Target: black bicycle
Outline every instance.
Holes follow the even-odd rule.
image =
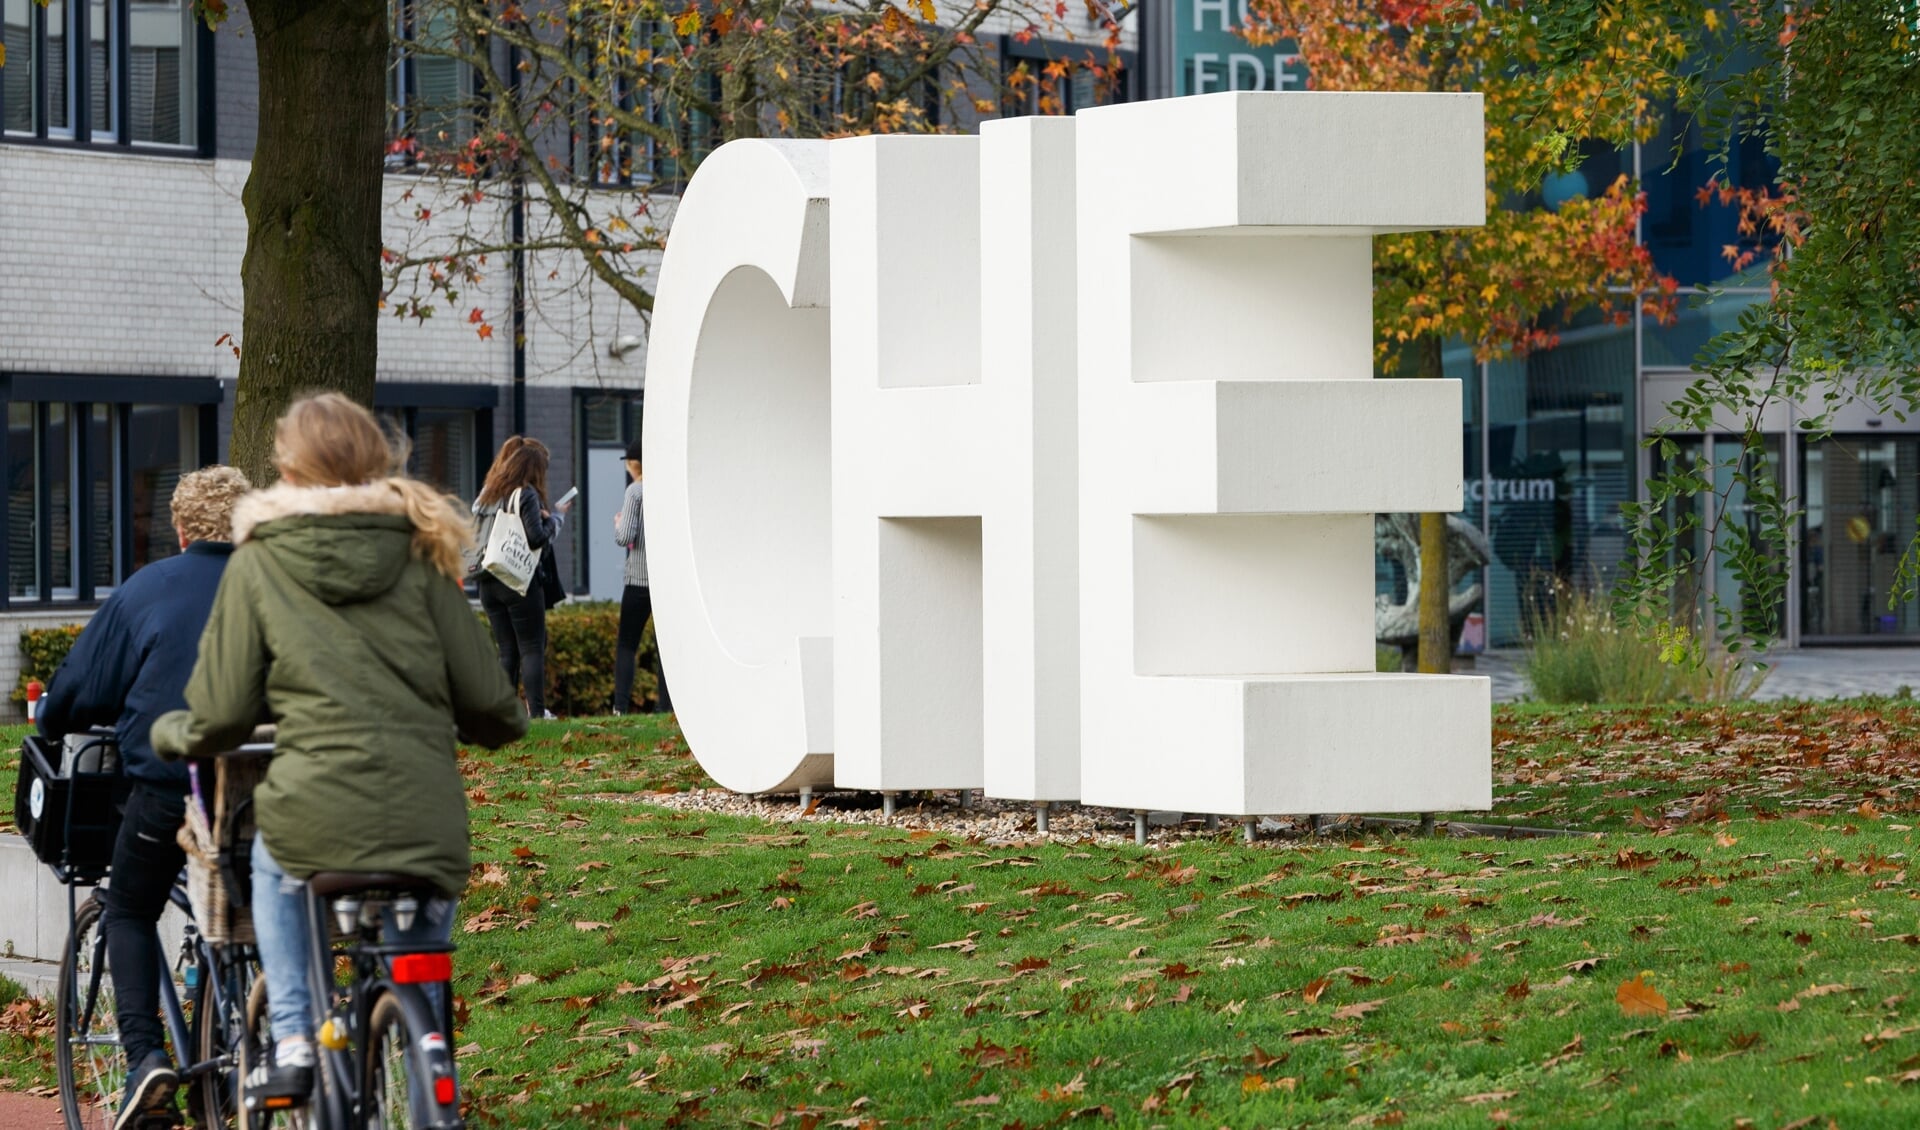
[[[398,873],[320,873],[307,881],[312,960],[307,973],[314,1009],[311,1028],[317,1035],[314,1092],[304,1107],[285,1099],[248,1096],[244,1078],[274,1044],[264,978],[255,982],[246,1011],[246,1035],[239,1045],[240,1102],[250,1130],[278,1127],[323,1130],[411,1128],[454,1130],[462,1127],[452,1037],[451,945],[387,939],[410,932],[439,891],[426,880]],[[348,971],[344,981],[336,973],[342,958]]]
[[[95,731],[56,746],[33,734],[23,743],[14,819],[39,857],[67,888],[69,927],[56,990],[56,1061],[63,1114],[69,1130],[113,1126],[126,1081],[126,1064],[118,1033],[113,984],[102,922],[104,907],[97,892],[81,900],[78,891],[106,881],[127,789],[111,731]],[[235,1046],[245,1030],[245,1005],[253,985],[257,960],[252,945],[220,943],[203,935],[182,879],[176,881],[169,898],[185,919],[179,946],[170,958],[163,951],[159,981],[164,1026],[188,1096],[188,1108],[202,1127],[233,1126],[237,1108]],[[177,1110],[147,1118],[141,1130],[179,1125]]]
[[[245,1006],[256,979],[257,957],[252,946],[209,943],[191,920],[192,909],[183,883],[177,883],[169,899],[188,918],[175,960],[164,963],[160,981],[162,1014],[193,1118],[202,1127],[234,1126],[237,1109],[236,1048],[245,1031]],[[57,1065],[63,1113],[69,1130],[112,1127],[126,1082],[126,1066],[118,1035],[113,987],[101,919],[104,908],[97,894],[89,896],[73,913],[57,990],[56,1013]],[[141,1130],[180,1125],[178,1115],[172,1111],[147,1119]]]

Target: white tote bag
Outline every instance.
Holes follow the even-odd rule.
[[[519,513],[519,502],[524,490],[515,490],[496,513],[481,562],[481,568],[523,597],[534,577],[539,563],[539,554],[529,545]]]

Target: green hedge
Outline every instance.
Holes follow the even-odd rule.
[[[620,606],[612,602],[563,604],[547,615],[547,708],[560,715],[606,714],[611,710],[614,691],[614,673]],[[46,684],[69,652],[83,625],[79,624],[21,632],[22,669],[11,697],[17,705],[25,703],[25,685],[33,677]],[[636,706],[657,703],[653,632],[650,622],[642,638],[634,696]]]
[[[614,672],[620,611],[618,603],[612,602],[566,603],[550,611],[547,617],[547,709],[560,716],[605,714],[611,712],[615,687]],[[651,621],[642,636],[633,697],[636,708],[656,702],[655,651]]]
[[[26,700],[25,688],[30,679],[38,679],[45,686],[67,656],[84,625],[78,623],[49,628],[25,630],[20,633],[21,669],[10,697],[15,704],[23,707]]]

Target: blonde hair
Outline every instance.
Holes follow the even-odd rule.
[[[180,478],[170,497],[171,520],[185,542],[213,541],[224,542],[232,540],[232,513],[235,503],[252,489],[246,475],[235,467],[214,464]]]
[[[456,499],[404,474],[409,447],[404,437],[385,430],[371,412],[353,400],[336,393],[321,393],[296,400],[276,425],[274,463],[280,473],[298,486],[329,487],[382,483],[400,497],[415,532],[412,541],[413,554],[456,582],[466,575],[466,552],[472,548],[472,523],[463,505]]]

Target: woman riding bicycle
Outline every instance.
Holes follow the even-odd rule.
[[[459,502],[403,475],[405,446],[390,442],[370,412],[340,395],[324,394],[297,401],[277,425],[274,464],[283,481],[242,501],[234,512],[234,552],[212,610],[186,694],[188,709],[163,716],[152,729],[155,750],[176,755],[206,755],[236,747],[263,717],[277,723],[276,756],[256,795],[252,909],[276,1042],[272,1060],[246,1082],[251,1093],[303,1102],[311,1091],[314,1058],[305,878],[319,871],[396,872],[429,879],[446,895],[424,907],[417,930],[442,943],[451,935],[454,906],[470,868],[465,798],[455,754],[457,739],[497,748],[525,734],[527,718],[460,586],[471,523]]]

